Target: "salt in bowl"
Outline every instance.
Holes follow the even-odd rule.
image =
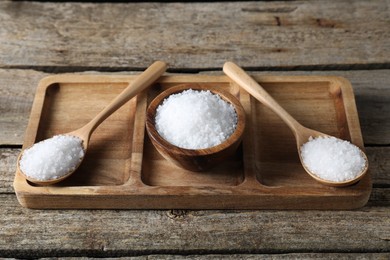
[[[245,127],[245,112],[239,100],[234,96],[228,92],[216,87],[210,87],[194,83],[192,84],[187,84],[171,87],[158,95],[148,106],[146,117],[146,127],[147,133],[152,143],[158,152],[166,159],[176,165],[187,170],[198,172],[201,171],[205,171],[222,162],[233,155],[234,155],[242,140]],[[234,132],[223,142],[213,147],[202,149],[190,149],[182,148],[172,144],[164,139],[157,131],[155,123],[156,110],[163,101],[171,95],[182,92],[189,89],[201,91],[204,90],[209,90],[211,93],[219,95],[223,100],[231,104],[235,110],[237,117],[237,123]]]

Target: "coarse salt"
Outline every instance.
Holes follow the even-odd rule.
[[[315,175],[322,179],[335,182],[342,182],[351,180],[359,176],[365,167],[367,162],[359,148],[347,141],[332,137],[322,137],[312,138],[301,147],[301,155],[304,165]]]
[[[68,135],[57,135],[42,141],[35,144],[31,147],[23,151],[23,153],[19,165],[21,170],[26,176],[36,180],[44,181],[49,180],[57,179],[74,170],[80,162],[84,156],[84,152],[81,139],[77,137]]]
[[[201,90],[201,91],[189,89],[179,93],[171,95],[163,101],[163,103],[157,108],[155,120],[155,125],[158,132],[163,138],[172,144],[182,148],[191,149],[203,149],[212,147],[220,144],[231,136],[235,130],[237,123],[237,115],[233,106],[221,98],[220,96],[209,91]]]

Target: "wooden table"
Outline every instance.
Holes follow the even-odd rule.
[[[115,257],[132,256],[136,259],[207,258],[270,258],[274,259],[297,258],[390,258],[390,25],[390,1],[332,1],[224,2],[202,3],[65,3],[0,1],[0,150],[0,257]],[[40,79],[48,75],[63,73],[136,74],[157,59],[169,62],[169,73],[193,73],[221,75],[223,62],[233,60],[254,75],[335,75],[345,77],[353,84],[366,150],[369,158],[373,184],[372,196],[366,206],[358,210],[340,211],[299,210],[33,210],[19,206],[12,186],[17,158],[21,148],[36,87]]]

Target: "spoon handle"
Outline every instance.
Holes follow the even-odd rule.
[[[154,82],[165,72],[167,68],[167,63],[160,61],[156,61],[143,72],[122,91],[114,100],[97,115],[86,125],[82,128],[82,132],[87,136],[88,140],[94,130],[108,117],[122,106],[128,101],[149,86]]]
[[[226,62],[223,67],[224,73],[259,101],[272,110],[287,124],[296,136],[298,133],[299,129],[303,127],[300,123],[293,118],[268,92],[251,77],[241,68],[237,65],[232,62]]]

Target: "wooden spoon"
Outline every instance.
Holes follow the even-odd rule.
[[[108,117],[122,106],[128,101],[135,96],[140,92],[145,89],[158,79],[166,70],[167,66],[165,62],[160,61],[156,61],[149,67],[143,72],[120,93],[115,99],[87,124],[77,130],[64,134],[67,135],[76,136],[82,140],[82,144],[83,148],[85,154],[88,148],[89,141],[92,134],[97,127]],[[55,179],[45,180],[38,180],[30,177],[23,173],[20,167],[20,160],[23,155],[23,151],[19,156],[17,162],[17,170],[28,180],[34,183],[42,185],[48,185],[56,183],[65,179],[71,175],[77,168],[81,164],[82,158],[76,168],[72,171],[60,177]]]
[[[252,78],[241,68],[232,62],[226,62],[223,67],[223,72],[254,97],[276,113],[289,127],[292,131],[296,139],[297,147],[300,159],[303,166],[307,173],[316,180],[324,184],[332,186],[346,186],[355,183],[362,178],[368,169],[368,160],[364,152],[360,150],[363,157],[366,163],[364,168],[358,176],[353,179],[341,182],[330,181],[320,178],[308,169],[304,163],[300,152],[302,145],[309,141],[310,137],[314,138],[321,137],[330,137],[330,136],[315,130],[310,129],[303,126],[296,120],[283,108]]]

